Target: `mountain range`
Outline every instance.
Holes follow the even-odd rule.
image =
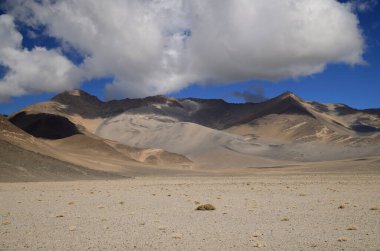
[[[164,96],[156,96],[137,99],[127,99],[104,102],[80,89],[61,93],[46,102],[33,104],[7,117],[0,116],[0,142],[2,150],[0,154],[0,180],[4,181],[11,180],[78,179],[133,176],[154,174],[161,175],[192,175],[215,174],[225,172],[240,174],[261,168],[294,167],[317,165],[321,163],[336,163],[333,165],[347,165],[347,161],[365,160],[367,166],[379,167],[380,143],[380,109],[358,110],[342,104],[328,104],[306,101],[290,92],[260,103],[232,104],[220,99],[201,99],[193,98],[177,99]]]

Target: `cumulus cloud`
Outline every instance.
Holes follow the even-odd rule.
[[[357,18],[350,7],[335,0],[209,0],[122,0],[105,1],[84,0],[38,1],[10,0],[5,4],[8,14],[31,26],[44,26],[48,35],[58,38],[63,45],[68,45],[78,51],[85,59],[78,67],[81,72],[81,77],[88,79],[112,75],[114,81],[106,87],[109,97],[120,96],[136,97],[175,92],[193,83],[208,84],[223,84],[255,79],[275,81],[290,78],[296,78],[322,72],[329,63],[361,64],[364,45]],[[60,57],[61,62],[66,68],[63,75],[68,80],[74,80],[67,77],[75,67]],[[77,84],[62,81],[50,84],[69,89]],[[48,51],[39,48],[36,53],[47,55]],[[0,93],[11,95],[16,95],[3,89]],[[46,73],[47,81],[54,79],[56,74],[48,77]],[[19,52],[35,54],[18,49]],[[14,72],[14,78],[21,73]],[[62,56],[55,51],[55,56]]]
[[[353,11],[358,12],[366,12],[371,11],[376,7],[379,2],[379,0],[354,0],[349,2],[349,5]]]
[[[32,50],[29,50],[21,48],[22,36],[15,28],[14,21],[12,17],[8,15],[0,15],[0,65],[6,69],[5,75],[0,81],[0,101],[6,101],[12,96],[19,96],[35,92],[48,91],[56,92],[64,90],[68,88],[72,88],[78,85],[80,75],[78,70],[70,61],[55,50],[47,50],[46,48],[36,47]]]

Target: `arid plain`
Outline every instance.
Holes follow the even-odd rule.
[[[196,249],[223,250],[380,250],[380,122],[378,109],[358,110],[342,105],[307,102],[289,92],[263,103],[230,104],[220,100],[176,99],[161,96],[117,101],[103,102],[84,92],[77,90],[60,94],[51,100],[33,105],[7,117],[0,117],[1,132],[0,137],[0,250],[192,250]],[[212,204],[216,210],[203,211],[195,209],[202,204]]]
[[[380,173],[348,174],[288,174],[283,172],[262,173],[247,177],[201,177],[143,178],[103,181],[48,182],[0,184],[1,208],[1,233],[0,250],[157,250],[227,250],[253,250],[258,248],[264,250],[379,250],[380,244],[379,234],[380,230]],[[194,210],[199,203],[211,203],[217,208],[213,211],[200,211]]]

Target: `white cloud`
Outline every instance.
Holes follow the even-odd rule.
[[[353,11],[358,12],[365,12],[372,11],[377,5],[379,1],[380,0],[353,0],[349,2],[349,5]]]
[[[253,79],[276,80],[306,76],[323,71],[327,64],[332,63],[361,64],[364,45],[357,18],[350,7],[333,0],[233,0],[118,0],[108,1],[78,0],[44,1],[40,4],[33,1],[13,0],[8,2],[10,14],[29,24],[46,26],[49,35],[56,37],[69,44],[87,57],[80,67],[86,78],[113,76],[116,80],[107,87],[109,96],[125,96],[134,97],[166,93],[180,90],[192,83],[204,83],[221,84]]]
[[[14,22],[12,17],[8,15],[0,15],[0,64],[7,67],[9,69],[4,78],[0,80],[0,101],[5,101],[12,96],[20,96],[36,92],[49,91],[55,92],[64,90],[68,88],[72,88],[78,85],[80,77],[79,70],[66,58],[57,51],[39,47],[29,50],[21,48],[22,36],[15,28]]]

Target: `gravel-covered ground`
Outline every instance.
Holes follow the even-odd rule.
[[[256,249],[269,250],[380,250],[380,175],[328,175],[324,174],[302,175],[283,175],[278,174],[246,177],[226,177],[142,178],[106,181],[45,182],[37,183],[0,183],[0,250],[176,250],[252,250]],[[213,211],[195,211],[198,203],[211,203],[217,208]]]

